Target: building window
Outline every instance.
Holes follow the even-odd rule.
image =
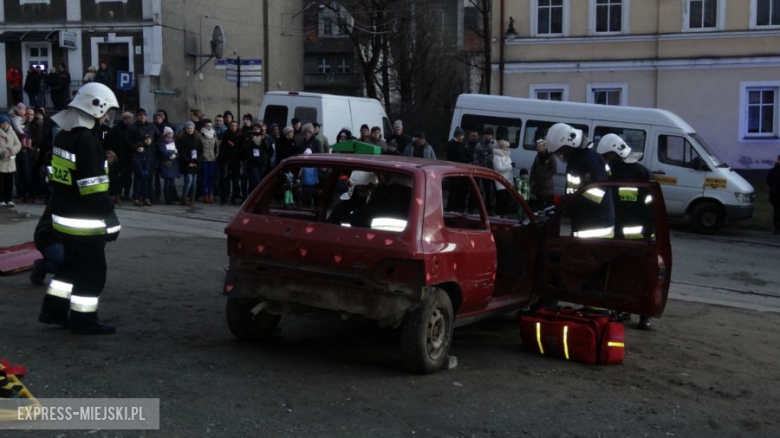
[[[683,31],[709,31],[725,28],[726,0],[684,0],[683,5]]]
[[[588,84],[588,103],[616,106],[623,106],[627,105],[627,84]]]
[[[613,33],[622,32],[623,0],[596,0],[596,33]]]
[[[780,26],[780,0],[752,0],[752,14],[755,18],[754,22],[757,27],[774,26]]]
[[[535,0],[532,4],[536,6],[536,10],[532,17],[535,16],[535,27],[537,35],[565,35],[565,23],[567,14],[566,5],[567,1],[563,0]]]
[[[347,30],[351,30],[354,23],[354,19],[349,12],[337,3],[333,2],[327,7],[321,11],[318,17],[319,37],[336,38],[349,36]]]
[[[348,62],[346,58],[342,58],[338,66],[338,72],[344,74],[351,73],[351,66]]]
[[[50,0],[20,0],[20,5],[31,4],[50,4]]]
[[[532,84],[529,88],[529,95],[532,99],[560,101],[569,101],[569,84]]]
[[[750,136],[775,136],[777,132],[775,120],[776,119],[777,99],[777,88],[749,88],[747,91],[748,98],[747,107],[747,134]]]
[[[740,112],[741,116],[740,124],[741,128],[740,139],[778,139],[780,132],[780,81],[768,82],[742,83]]]
[[[329,60],[325,58],[321,58],[319,63],[318,66],[318,72],[321,73],[330,73],[331,71],[331,65]]]

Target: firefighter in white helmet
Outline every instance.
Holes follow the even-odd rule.
[[[631,187],[619,187],[615,197],[616,215],[616,228],[615,233],[617,238],[634,239],[650,238],[653,233],[653,218],[652,197],[646,189]],[[610,180],[624,182],[650,182],[652,178],[649,170],[637,162],[643,154],[633,151],[619,135],[611,133],[601,138],[596,151],[606,160],[611,172]],[[640,315],[638,327],[645,330],[650,329],[651,324],[649,316]]]
[[[62,130],[55,138],[53,143],[51,177],[54,192],[51,201],[52,226],[64,245],[64,258],[45,295],[39,321],[48,324],[58,324],[70,328],[73,334],[114,334],[114,327],[100,323],[97,317],[98,301],[105,284],[107,268],[104,249],[107,241],[113,241],[118,237],[120,226],[114,211],[114,205],[108,193],[109,182],[106,155],[94,128],[107,118],[110,111],[120,107],[113,92],[103,84],[92,82],[81,87],[66,109],[52,117]]]
[[[557,123],[548,130],[546,137],[546,146],[549,152],[557,155],[567,163],[566,172],[566,196],[573,194],[588,184],[601,181],[606,181],[608,177],[604,160],[596,151],[588,147],[590,143],[581,130],[564,123]],[[613,201],[609,188],[601,187],[594,187],[585,190],[582,197],[570,206],[573,236],[583,238],[612,238],[614,234],[614,216]]]

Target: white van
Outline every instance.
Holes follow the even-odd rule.
[[[459,97],[453,116],[450,134],[459,126],[466,131],[475,130],[481,134],[486,127],[493,127],[497,138],[507,139],[511,145],[511,156],[516,165],[516,174],[522,168],[530,169],[536,154],[536,140],[544,138],[549,127],[558,122],[564,122],[582,130],[597,144],[601,137],[609,133],[619,134],[637,152],[644,152],[640,163],[652,171],[655,180],[661,184],[669,217],[690,222],[694,229],[703,233],[716,233],[725,223],[751,218],[753,214],[754,189],[747,181],[720,161],[694,129],[678,116],[666,110],[538,100],[500,96],[463,94]],[[555,183],[557,193],[562,193],[565,185],[563,177],[565,165],[559,162]]]
[[[392,136],[392,129],[385,111],[379,101],[375,99],[314,93],[275,91],[266,94],[261,106],[258,118],[268,125],[275,122],[282,128],[291,124],[292,118],[298,118],[303,124],[316,122],[320,123],[322,130],[327,137],[331,145],[337,142],[337,134],[345,127],[349,127],[354,137],[359,137],[361,125],[366,124],[370,127],[379,126],[382,130],[382,138]]]

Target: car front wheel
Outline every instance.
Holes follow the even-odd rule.
[[[402,327],[402,351],[404,367],[411,372],[422,374],[433,373],[442,367],[448,356],[453,334],[454,322],[453,306],[449,297],[443,290],[435,289],[433,293],[427,294],[420,305],[405,317]]]
[[[232,334],[238,339],[242,341],[259,341],[267,339],[275,332],[282,316],[270,314],[262,310],[255,315],[252,311],[255,307],[262,303],[262,300],[249,300],[241,298],[228,298],[226,308],[226,317],[228,326]]]

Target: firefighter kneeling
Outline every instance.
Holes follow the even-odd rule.
[[[53,184],[53,194],[51,201],[52,226],[64,245],[64,258],[45,295],[39,321],[48,324],[56,324],[71,328],[72,334],[110,334],[116,332],[114,327],[100,323],[97,317],[98,301],[106,280],[105,243],[117,239],[120,229],[119,222],[114,211],[114,205],[108,193],[109,181],[105,152],[93,128],[100,125],[110,111],[119,107],[116,97],[107,86],[94,82],[81,87],[67,108],[51,118],[63,129],[53,141],[51,177]]]

